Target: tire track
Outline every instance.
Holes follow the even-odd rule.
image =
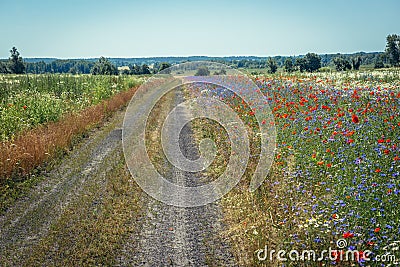
[[[166,205],[146,195],[143,199],[146,214],[140,222],[139,231],[131,236],[121,253],[121,257],[117,259],[119,266],[237,266],[227,243],[219,237],[219,233],[223,231],[224,226],[221,221],[222,213],[218,203],[212,203],[205,206],[190,208],[184,208]],[[182,139],[180,145],[183,154],[190,158],[198,158],[199,152],[194,142],[191,127],[184,127],[180,135]],[[175,169],[170,171],[169,180],[179,185],[188,186],[198,186],[201,180],[197,174]],[[173,120],[177,121],[188,115],[187,109],[179,112]],[[182,92],[177,92],[175,99],[176,105],[183,100]],[[175,194],[170,198],[188,198],[191,196],[182,196]]]
[[[69,155],[47,175],[46,179],[30,190],[27,196],[19,200],[0,217],[0,266],[23,266],[26,258],[34,252],[37,244],[47,236],[52,228],[74,200],[85,194],[85,189],[93,185],[101,186],[104,182],[105,174],[110,172],[118,161],[112,160],[117,151],[121,151],[121,128],[124,115],[124,111],[119,111],[101,130],[96,132]],[[144,194],[141,203],[143,216],[138,219],[134,216],[131,223],[136,225],[136,232],[132,233],[127,240],[122,238],[120,242],[123,248],[115,260],[117,266],[237,266],[226,242],[220,238],[219,234],[224,230],[224,226],[221,222],[222,215],[218,202],[204,206],[193,208],[180,208],[163,204]],[[170,169],[169,179],[178,184],[188,186],[195,186],[201,183],[202,179],[196,174],[175,169]],[[181,146],[183,154],[190,158],[196,158],[199,153],[192,137],[193,133],[190,127],[185,127],[181,134]],[[43,266],[50,266],[55,264],[54,259],[47,258],[46,252],[41,260]],[[183,116],[187,116],[187,110],[177,114],[175,120],[180,120]],[[177,93],[174,101],[179,103],[183,98],[181,93]],[[59,251],[59,257],[69,257],[63,251]],[[191,196],[180,196],[176,194],[171,198],[187,198]],[[143,119],[139,108],[136,119]]]
[[[28,195],[20,200],[4,214],[0,217],[0,265],[8,265],[12,266],[19,265],[32,248],[44,237],[52,225],[59,217],[72,200],[81,194],[85,194],[82,190],[85,185],[93,183],[102,183],[101,179],[102,175],[93,175],[105,166],[107,170],[112,167],[112,162],[104,162],[105,158],[120,146],[121,138],[121,128],[124,112],[118,111],[115,115],[102,130],[97,132],[87,140],[75,151],[64,159],[59,166],[55,167],[47,176],[43,182],[31,189]]]

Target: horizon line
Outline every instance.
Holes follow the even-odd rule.
[[[277,54],[275,55],[256,55],[252,54],[242,55],[170,55],[160,56],[162,55],[154,56],[106,56],[102,55],[100,56],[78,57],[65,57],[43,56],[21,56],[26,59],[51,59],[70,60],[81,59],[85,60],[92,59],[97,59],[101,57],[112,59],[135,59],[158,58],[180,58],[199,57],[218,58],[241,57],[256,57],[260,58],[279,57],[294,57],[303,56],[309,53],[315,53],[319,55],[333,55],[337,54],[346,55],[350,55],[360,53],[384,53],[384,51],[357,51],[353,52],[334,52],[324,53],[308,52],[304,54],[284,55]],[[9,59],[7,58],[0,58],[0,60]]]

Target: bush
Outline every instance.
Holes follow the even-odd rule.
[[[200,66],[195,74],[195,76],[208,76],[210,75],[210,71],[209,70],[206,66],[202,66],[201,68]]]

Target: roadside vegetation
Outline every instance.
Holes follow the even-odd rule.
[[[331,247],[336,250],[336,240],[346,239],[347,246],[338,251],[338,255],[349,249],[374,252],[371,257],[386,253],[385,246],[393,245],[399,238],[400,225],[397,204],[400,200],[399,165],[400,107],[400,69],[394,68],[387,70],[352,73],[345,72],[280,75],[261,75],[253,78],[266,97],[274,115],[278,136],[278,140],[273,168],[262,186],[253,194],[248,192],[248,186],[256,165],[253,159],[249,161],[247,170],[241,183],[223,198],[222,203],[229,228],[223,235],[231,240],[239,263],[245,266],[256,265],[279,266],[283,263],[276,260],[265,262],[257,260],[257,252],[263,248],[291,250],[313,249],[317,251]],[[222,148],[215,162],[208,171],[210,175],[218,177],[223,172],[229,158],[230,149],[226,134],[216,126],[204,121],[198,121],[194,123],[197,140],[211,136]],[[259,150],[255,120],[252,111],[235,96],[216,96],[231,106],[249,128],[252,155],[256,155]],[[284,266],[314,266],[313,261],[286,262]],[[341,262],[341,266],[352,266],[363,263],[362,255],[350,262]],[[328,266],[333,262],[326,257],[320,262]],[[341,261],[332,260],[336,265]],[[322,266],[316,261],[315,266]]]
[[[90,130],[101,124],[116,111],[126,105],[132,97],[139,85],[144,81],[145,77],[118,75],[111,75],[103,65],[107,66],[107,62],[99,61],[96,75],[44,74],[40,75],[24,74],[6,74],[0,75],[0,175],[1,211],[15,199],[19,197],[39,180],[40,169],[45,168],[45,164],[50,162],[69,150],[76,142]],[[24,63],[18,51],[13,47],[7,68],[14,73],[24,73]]]

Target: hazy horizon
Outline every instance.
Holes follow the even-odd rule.
[[[118,2],[86,0],[56,1],[45,0],[37,1],[19,0],[13,1],[1,0],[0,9],[6,11],[0,18],[0,23],[8,26],[0,28],[0,58],[8,58],[10,48],[16,46],[24,58],[51,58],[68,59],[108,57],[118,58],[169,57],[204,56],[215,57],[238,56],[291,56],[314,52],[320,54],[349,54],[357,52],[382,52],[385,47],[385,39],[388,34],[397,33],[400,19],[396,12],[400,7],[400,2],[393,0],[379,1],[343,1],[325,2],[308,0],[304,1],[250,1],[245,3],[240,1],[205,1],[193,3],[175,0],[168,3],[164,1],[139,2],[124,0]]]
[[[219,56],[199,55],[188,55],[176,56],[174,55],[160,56],[126,57],[107,57],[105,58],[118,59],[136,59],[157,58],[178,58],[183,57],[181,58],[196,57],[222,58],[237,57],[251,57],[266,58],[279,56],[284,57],[300,56],[304,56],[306,54],[300,54],[298,55],[223,55]],[[46,59],[69,60],[86,60],[97,59],[102,56],[94,57],[77,57],[73,58],[73,57],[69,58],[61,57],[26,57],[22,55],[25,59]],[[379,53],[384,51],[356,51],[358,52],[342,53],[339,54],[345,54],[366,53]],[[325,54],[329,55],[338,54],[336,53],[317,53],[320,55],[325,55]],[[9,56],[0,59],[8,59]]]

